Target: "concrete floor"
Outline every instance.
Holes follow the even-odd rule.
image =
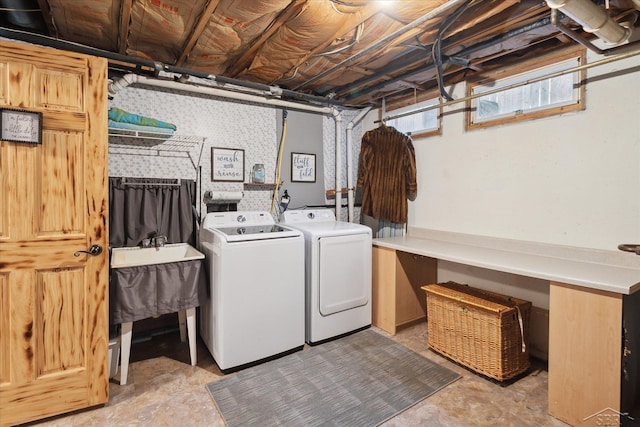
[[[204,385],[223,377],[202,341],[198,341],[198,364],[190,367],[188,345],[180,342],[177,330],[173,330],[136,343],[132,345],[128,384],[123,386],[119,385],[119,374],[110,381],[110,402],[104,406],[32,424],[39,426],[174,426],[225,426],[224,422]],[[393,336],[377,328],[373,329],[436,362],[461,374],[462,378],[388,421],[382,426],[567,426],[547,413],[547,370],[542,362],[532,359],[532,367],[527,375],[507,385],[502,385],[468,371],[428,349],[426,322],[402,330]]]

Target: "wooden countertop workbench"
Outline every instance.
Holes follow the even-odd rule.
[[[627,252],[573,247],[422,229],[409,229],[408,236],[373,239],[373,281],[372,304],[374,325],[394,334],[397,327],[424,320],[424,296],[419,287],[427,283],[437,283],[437,260],[442,260],[549,281],[549,414],[572,425],[593,425],[598,415],[624,417],[624,412],[631,410],[640,392],[640,374],[636,367],[640,365],[640,313],[640,277],[640,256]]]

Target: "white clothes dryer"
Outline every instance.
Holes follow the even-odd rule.
[[[200,249],[205,255],[208,269],[209,291],[200,308],[200,335],[222,372],[227,373],[276,357],[302,349],[304,345],[304,238],[300,231],[276,224],[269,212],[233,212],[209,212],[203,221],[200,232]]]
[[[372,316],[371,300],[372,264],[372,233],[369,227],[359,224],[336,221],[333,211],[326,209],[286,210],[280,218],[280,224],[299,230],[303,233],[305,240],[305,341],[312,345],[350,333],[370,327]]]

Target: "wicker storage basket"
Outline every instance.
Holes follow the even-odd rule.
[[[527,370],[529,366],[528,334],[531,303],[526,301],[478,289],[452,282],[422,286],[426,293],[428,333],[428,344],[431,349],[481,374],[501,381],[510,379]]]

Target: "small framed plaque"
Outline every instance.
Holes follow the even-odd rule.
[[[0,140],[4,141],[37,144],[42,144],[42,113],[16,109],[0,109]]]
[[[244,149],[230,148],[226,148],[212,147],[212,181],[231,182],[243,182],[245,173],[244,166]]]
[[[299,153],[295,153],[291,152],[291,182],[303,182],[314,183],[316,180],[315,161],[316,157],[315,154]]]

